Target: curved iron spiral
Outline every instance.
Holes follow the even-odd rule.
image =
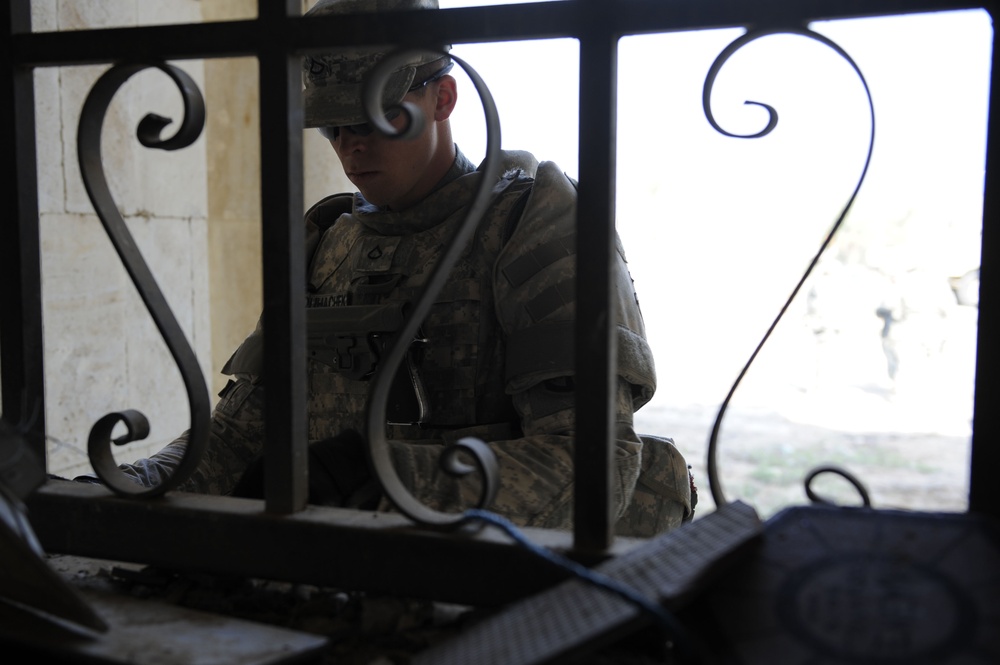
[[[812,484],[814,479],[821,475],[826,474],[838,475],[847,481],[857,491],[863,507],[871,508],[871,501],[867,490],[862,482],[852,474],[839,466],[826,465],[813,468],[804,480],[804,487],[808,498],[815,504],[835,506],[836,502],[817,493],[813,488]]]
[[[479,187],[462,223],[441,257],[390,350],[382,360],[370,387],[366,422],[370,458],[376,475],[387,497],[400,512],[419,524],[441,528],[457,528],[471,521],[474,516],[469,513],[447,513],[432,509],[418,501],[401,482],[393,464],[385,430],[387,400],[392,379],[404,358],[408,342],[416,337],[420,326],[487,208],[492,188],[500,174],[500,130],[498,114],[492,95],[478,73],[458,57],[451,55],[452,59],[464,69],[474,84],[483,104],[487,131],[487,149]],[[494,453],[485,442],[474,438],[464,438],[445,449],[440,459],[442,469],[456,478],[477,471],[482,478],[480,497],[474,509],[487,509],[492,502],[499,486],[498,464]],[[392,137],[401,138],[420,131],[425,120],[419,107],[405,101],[400,104],[408,117],[407,127],[399,131],[383,118],[386,110],[381,108],[382,91],[390,73],[421,51],[399,50],[385,57],[372,71],[365,84],[362,101],[369,120],[380,132]],[[460,461],[460,452],[472,459],[472,465]]]
[[[832,49],[849,63],[860,79],[866,93],[870,110],[871,130],[867,154],[860,177],[848,201],[842,210],[802,276],[787,299],[774,320],[742,369],[722,404],[716,417],[708,443],[707,460],[707,474],[713,499],[717,507],[723,507],[727,502],[721,484],[716,462],[719,432],[725,412],[736,390],[749,368],[810,275],[842,224],[857,196],[869,167],[873,150],[875,130],[875,115],[871,92],[864,76],[855,61],[838,45],[828,38],[805,27],[771,27],[750,30],[729,44],[714,61],[707,76],[703,90],[703,108],[707,119],[716,130],[725,135],[736,138],[760,138],[771,132],[777,124],[778,116],[774,108],[761,102],[749,101],[744,103],[763,107],[769,112],[769,121],[765,128],[758,132],[744,135],[728,132],[719,125],[712,114],[710,102],[712,89],[717,75],[728,59],[742,47],[755,40],[775,34],[790,34],[803,36],[817,41]]]
[[[190,146],[199,136],[205,122],[205,104],[198,87],[184,71],[167,64],[132,64],[118,64],[103,74],[91,90],[82,109],[77,138],[78,161],[86,190],[98,216],[180,370],[188,394],[191,420],[190,438],[182,461],[168,479],[155,487],[141,487],[118,469],[109,444],[122,445],[147,437],[149,428],[147,420],[139,411],[131,410],[108,414],[100,419],[91,430],[88,442],[88,454],[95,473],[115,493],[125,496],[155,497],[161,495],[187,478],[197,465],[207,440],[211,406],[205,380],[196,357],[133,239],[111,195],[103,169],[101,150],[102,127],[109,104],[117,91],[132,75],[153,66],[167,74],[180,90],[184,106],[184,118],[176,134],[168,139],[160,139],[160,133],[172,120],[153,114],[146,115],[137,126],[137,138],[144,147],[175,150]],[[128,429],[127,434],[111,440],[112,429],[121,421]]]

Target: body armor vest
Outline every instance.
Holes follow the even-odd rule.
[[[376,210],[357,195],[335,195],[322,200],[306,213],[310,255],[306,301],[309,330],[308,438],[314,441],[336,435],[347,428],[363,431],[370,380],[383,351],[391,344],[409,305],[417,300],[443,249],[452,239],[480,182],[480,172],[465,174],[437,191],[415,207],[399,213]],[[390,412],[397,405],[402,415],[389,414],[388,437],[413,440],[437,438],[444,431],[484,425],[500,425],[518,437],[520,430],[510,397],[504,393],[504,344],[495,311],[492,282],[495,259],[514,228],[533,180],[521,171],[511,171],[494,186],[492,202],[421,327],[419,339],[413,341],[390,398]],[[263,334],[259,326],[222,370],[229,374],[259,376]],[[422,408],[415,414],[411,403]]]
[[[417,300],[436,265],[442,248],[448,244],[462,221],[480,177],[479,173],[463,176],[433,194],[414,209],[398,214],[359,209],[336,220],[336,232],[322,234],[310,264],[307,305],[311,309],[333,307],[333,311],[372,313],[380,320],[369,325],[368,335],[358,335],[360,367],[344,368],[310,358],[309,416],[311,440],[332,436],[351,426],[363,432],[363,422],[344,423],[344,414],[364,417],[370,376],[381,350],[394,341],[392,323],[400,325],[407,305]],[[403,403],[398,413],[389,413],[391,438],[432,438],[427,430],[450,430],[485,424],[518,422],[509,397],[504,394],[503,344],[493,302],[493,265],[516,216],[511,214],[530,187],[531,179],[512,173],[497,184],[490,207],[421,326],[419,339],[411,341],[408,355],[397,376],[389,407]],[[406,401],[417,403],[419,410],[406,407]]]

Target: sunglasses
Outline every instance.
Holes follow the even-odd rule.
[[[323,126],[317,128],[319,132],[325,139],[333,141],[339,138],[341,128],[357,136],[369,136],[375,128],[369,123],[361,123],[357,124],[344,126]],[[440,79],[449,73],[454,66],[454,62],[449,62],[446,66],[428,78],[418,83],[413,85],[408,89],[407,93],[419,90]],[[399,116],[401,111],[398,109],[392,109],[384,115],[385,119],[390,122]]]
[[[369,136],[375,128],[369,123],[358,124],[345,126],[325,126],[317,128],[320,134],[326,139],[332,141],[338,139],[341,130],[345,130],[350,133],[359,136]],[[400,109],[394,109],[385,114],[385,119],[390,122],[400,115]]]

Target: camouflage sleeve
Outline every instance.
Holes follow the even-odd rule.
[[[214,494],[226,494],[233,488],[248,465],[262,450],[264,418],[263,411],[263,387],[246,380],[233,380],[224,389],[213,413],[207,444],[199,464],[190,477],[178,486],[176,490]],[[120,469],[140,485],[153,486],[161,483],[174,472],[183,457],[188,441],[188,431],[150,457],[130,464],[119,465]]]
[[[466,432],[488,441],[500,460],[501,486],[493,508],[520,525],[568,529],[572,524],[574,410],[573,329],[575,310],[575,184],[552,163],[540,164],[532,192],[515,232],[497,260],[494,278],[497,316],[506,339],[505,384],[520,418],[523,437],[502,438],[488,433]],[[642,468],[666,464],[670,473],[679,464],[687,471],[682,459],[657,454],[655,459],[643,457],[643,441],[633,429],[633,411],[650,399],[655,389],[655,372],[632,283],[619,243],[616,266],[618,359],[612,497],[619,533],[650,536],[678,525],[690,511],[681,494],[646,493],[637,507],[633,501],[637,484],[646,491],[650,483],[639,483]],[[479,486],[467,479],[452,481],[439,470],[440,442],[393,442],[394,462],[402,480],[421,502],[440,510],[456,510],[476,499]]]
[[[463,436],[476,436],[488,442],[498,459],[501,476],[500,487],[491,509],[522,526],[567,529],[572,525],[573,490],[573,431],[565,428],[565,422],[572,419],[573,413],[570,409],[536,421],[534,432],[518,438],[495,438],[497,434],[472,428],[453,433],[447,441],[390,441],[393,462],[400,480],[422,504],[440,511],[456,512],[473,505],[479,496],[480,484],[474,474],[457,481],[442,471],[439,461],[444,444]],[[622,514],[629,503],[639,472],[641,443],[629,424],[618,423],[612,491],[617,514]],[[630,403],[629,389],[620,383],[619,402]],[[390,509],[389,503],[383,502],[382,509]]]

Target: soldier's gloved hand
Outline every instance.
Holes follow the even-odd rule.
[[[361,434],[354,430],[346,430],[337,436],[311,444],[309,448],[309,503],[370,509],[376,508],[380,497],[380,491],[370,468],[367,452],[367,444]]]
[[[378,486],[370,470],[366,450],[366,444],[362,436],[354,430],[346,430],[338,436],[311,444],[308,450],[308,503],[318,505],[375,509],[380,498]],[[252,461],[230,495],[245,498],[263,498],[264,461],[262,456]]]
[[[48,480],[56,480],[70,482],[83,482],[93,484],[103,484],[101,480],[94,475],[83,475],[74,477],[71,479],[51,473],[47,473],[46,476]]]

